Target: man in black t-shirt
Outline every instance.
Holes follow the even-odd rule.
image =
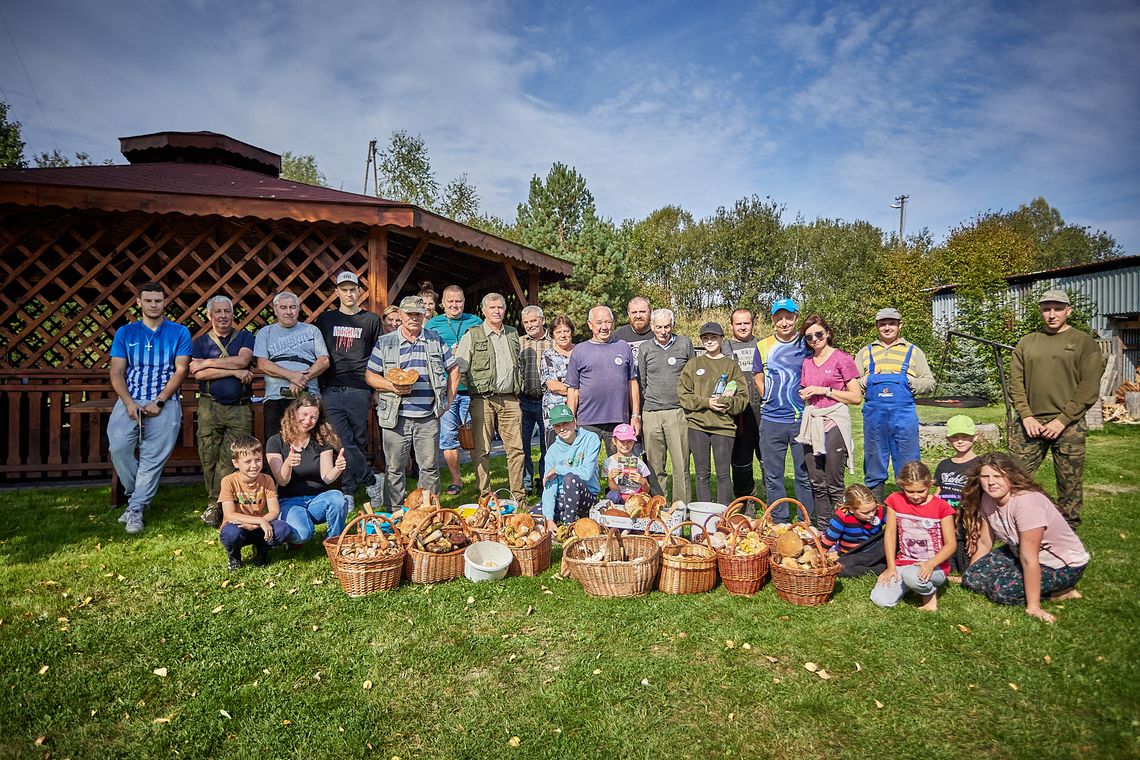
[[[637,296],[628,301],[627,312],[629,323],[614,330],[612,336],[612,340],[624,340],[630,345],[634,361],[636,365],[640,347],[644,342],[653,338],[653,332],[650,324],[651,306],[649,301],[645,297]]]
[[[348,270],[337,275],[336,288],[340,308],[322,313],[313,323],[321,332],[329,353],[330,367],[320,378],[322,391],[321,396],[328,418],[341,440],[347,464],[341,479],[341,489],[344,495],[346,512],[354,509],[354,494],[369,472],[366,453],[368,424],[372,393],[365,380],[365,370],[373,348],[382,331],[380,315],[361,309],[358,305],[362,292],[358,276]]]

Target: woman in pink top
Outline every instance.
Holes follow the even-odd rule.
[[[822,316],[812,315],[805,320],[801,332],[804,344],[814,353],[803,361],[799,394],[806,404],[801,420],[800,432],[795,440],[805,445],[805,461],[810,480],[815,509],[816,526],[822,531],[827,529],[836,507],[844,502],[844,467],[854,473],[851,422],[848,406],[862,402],[862,393],[859,383],[860,374],[851,355],[833,347],[831,329]]]
[[[961,517],[971,555],[971,563],[961,579],[963,587],[986,596],[997,604],[1024,605],[1027,614],[1050,623],[1056,619],[1040,607],[1043,595],[1054,600],[1081,598],[1075,587],[1091,557],[1055,505],[1036,482],[1007,453],[991,452],[978,458],[978,475],[968,483],[963,493]],[[1005,546],[993,550],[995,541],[1003,541]]]

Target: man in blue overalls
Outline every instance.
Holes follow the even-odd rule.
[[[900,337],[902,320],[899,311],[893,308],[884,308],[877,311],[876,318],[879,339],[859,351],[856,357],[866,398],[863,409],[864,429],[864,481],[881,503],[889,465],[892,461],[896,477],[903,464],[920,459],[917,412],[914,394],[930,393],[936,384],[925,356],[921,349]]]

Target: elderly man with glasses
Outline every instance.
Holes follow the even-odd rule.
[[[301,305],[298,296],[288,291],[282,291],[273,298],[272,305],[277,321],[258,330],[255,336],[254,354],[258,369],[265,375],[264,420],[264,440],[280,431],[280,423],[285,410],[296,396],[304,392],[319,395],[317,378],[328,368],[330,363],[324,338],[317,327],[299,321]]]

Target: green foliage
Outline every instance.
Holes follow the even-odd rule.
[[[413,136],[403,130],[392,132],[388,147],[378,153],[378,166],[380,174],[380,185],[376,195],[389,199],[418,205],[426,209],[434,209],[439,196],[439,185],[432,168],[425,142],[420,135]]]
[[[35,155],[32,160],[37,168],[63,168],[73,166],[91,166],[96,165],[87,152],[76,152],[74,162],[55,148],[51,153],[43,152]],[[104,159],[101,164],[110,165],[114,162],[110,159]]]
[[[555,162],[544,180],[535,175],[531,179],[527,202],[518,205],[516,224],[520,231],[522,241],[528,246],[553,255],[575,260],[575,249],[578,239],[596,216],[594,198],[586,186],[586,180],[574,168]]]
[[[1001,388],[997,380],[995,360],[992,349],[988,346],[956,337],[953,342],[941,365],[934,368],[938,382],[937,396],[951,396],[955,395],[981,397],[992,403],[1001,402]],[[1006,363],[1008,357],[1003,355],[1002,361]]]
[[[463,224],[469,224],[478,217],[480,205],[480,198],[476,187],[468,181],[467,173],[463,173],[461,176],[448,182],[444,188],[438,209],[439,213]]]
[[[302,154],[285,151],[281,156],[281,163],[280,178],[288,180],[321,187],[327,186],[325,175],[319,169],[316,157],[312,154]]]
[[[1114,258],[1123,255],[1123,250],[1111,235],[1103,231],[1093,231],[1088,227],[1066,223],[1057,209],[1049,205],[1043,197],[1037,197],[1028,204],[1021,204],[1016,211],[1006,213],[1001,216],[1017,231],[1032,242],[1035,250],[1035,270],[1050,269]]]
[[[21,138],[22,123],[18,121],[8,121],[8,114],[10,105],[6,102],[0,100],[0,168],[8,169],[13,168],[18,169],[27,167],[27,162],[24,156],[25,143]]]
[[[635,272],[634,289],[655,305],[675,306],[688,292],[682,273],[686,267],[694,220],[690,213],[676,206],[667,206],[652,212],[643,220],[636,222],[629,220],[623,223],[622,230],[628,242],[628,266],[631,272]]]

